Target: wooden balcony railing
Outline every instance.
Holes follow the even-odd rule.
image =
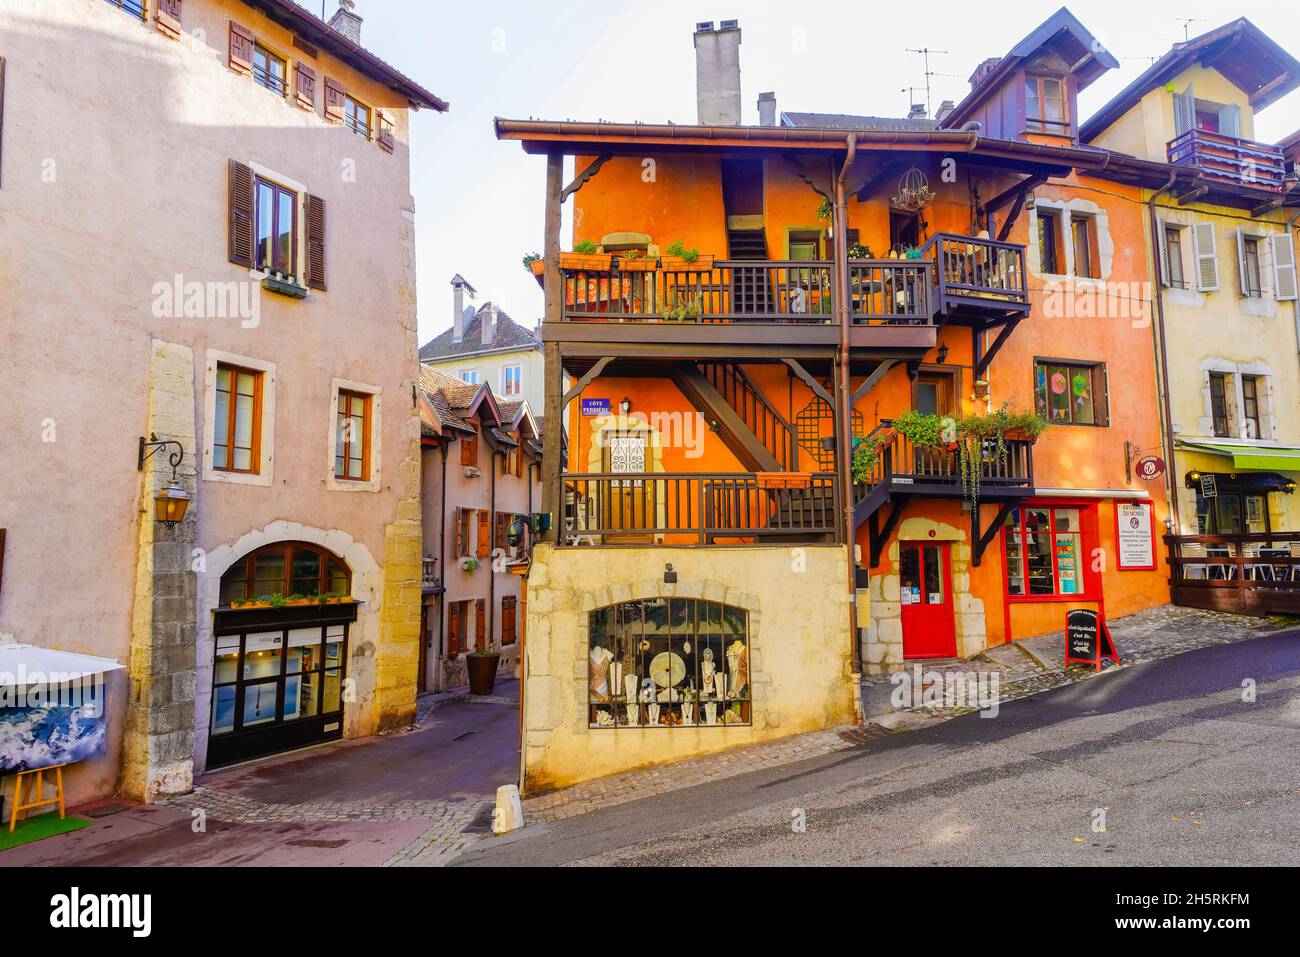
[[[948,314],[959,308],[1001,310],[1014,309],[1028,311],[1027,277],[1024,245],[938,232],[921,247],[922,255],[934,260],[934,307],[937,314]]]
[[[617,259],[610,270],[561,269],[565,300],[564,319],[573,321],[830,324],[835,321],[832,300],[833,263],[829,261],[790,261],[742,260],[647,268],[652,264],[635,259],[624,266]],[[930,295],[931,264],[922,260],[854,260],[850,265],[851,304],[854,323],[931,323]]]
[[[1170,572],[1171,595],[1174,603],[1194,607],[1260,615],[1279,614],[1300,614],[1300,532],[1274,532],[1268,533],[1182,536],[1166,535]]]
[[[887,440],[882,443],[872,470],[866,481],[856,483],[855,498],[860,499],[882,483],[889,483],[901,492],[910,488],[919,493],[962,492],[962,479],[958,451],[917,446],[900,433],[890,432]],[[1002,490],[1032,488],[1034,483],[1033,466],[1033,441],[1026,439],[1005,439],[1002,454],[998,454],[995,441],[985,442],[980,469],[981,495],[994,494]],[[880,424],[887,432],[890,421],[885,420]]]
[[[1275,191],[1283,190],[1285,175],[1285,158],[1282,149],[1273,145],[1240,139],[1213,132],[1196,129],[1181,134],[1167,144],[1168,161],[1172,164],[1197,168],[1206,177],[1237,185],[1249,185]]]
[[[798,476],[787,473],[653,473],[566,474],[563,478],[564,527],[558,537],[561,545],[744,544],[777,542],[795,544],[823,541],[837,534],[833,475],[825,473]]]

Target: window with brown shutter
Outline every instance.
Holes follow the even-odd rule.
[[[324,114],[327,121],[343,123],[345,111],[345,95],[342,87],[337,81],[325,76],[324,83],[325,94],[324,99]]]
[[[471,554],[469,544],[471,515],[473,510],[464,508],[457,508],[456,513],[455,544],[455,553],[457,557],[467,557]]]
[[[392,124],[388,117],[382,112],[378,112],[378,142],[381,148],[387,152],[392,153],[394,149],[394,138]]]
[[[504,596],[501,603],[501,641],[503,645],[515,644],[517,638],[516,634],[517,626],[517,596]]]
[[[316,77],[315,70],[299,62],[296,66],[296,101],[298,105],[306,109],[314,111],[315,107],[315,93]]]
[[[310,288],[322,291],[327,291],[325,238],[326,232],[326,219],[325,202],[322,198],[308,194],[305,198],[306,240],[306,284]]]
[[[509,517],[506,513],[496,512],[494,515],[493,539],[494,547],[503,550],[506,548],[506,537],[507,525]]]
[[[254,269],[255,240],[254,235],[254,211],[255,203],[254,174],[249,167],[232,159],[229,165],[229,201],[230,205],[228,258],[230,262]]]
[[[490,648],[491,642],[486,630],[486,599],[480,598],[475,600],[475,633],[477,637],[479,650],[486,650]]]
[[[489,558],[490,552],[490,511],[483,509],[479,509],[477,517],[476,557],[483,559]]]
[[[181,30],[181,20],[182,0],[158,0],[155,17],[158,30],[163,33],[174,38],[178,38]]]
[[[254,38],[251,32],[233,20],[230,23],[229,40],[229,56],[228,63],[231,69],[246,75],[252,74]]]
[[[460,439],[461,453],[461,465],[468,467],[478,467],[478,436],[476,434],[472,436],[464,436]]]
[[[448,627],[447,652],[448,656],[454,656],[466,650],[468,646],[466,631],[468,620],[468,601],[455,601],[448,604]]]

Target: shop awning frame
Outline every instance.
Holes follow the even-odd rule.
[[[1300,472],[1300,447],[1245,445],[1229,443],[1179,441],[1177,447],[1182,450],[1195,451],[1231,458],[1234,469],[1250,471],[1267,471]]]

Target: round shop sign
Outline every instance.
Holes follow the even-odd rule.
[[[1162,477],[1166,470],[1166,462],[1158,456],[1148,455],[1138,459],[1135,466],[1136,475],[1141,479],[1149,481]]]

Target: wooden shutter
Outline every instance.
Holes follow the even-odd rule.
[[[297,63],[296,68],[297,81],[296,86],[296,101],[298,105],[306,109],[315,111],[315,97],[316,75],[314,70],[302,63]]]
[[[255,269],[255,240],[254,236],[255,202],[254,177],[251,168],[233,159],[229,162],[229,232],[228,257],[230,262]]]
[[[477,529],[476,554],[478,558],[485,559],[489,557],[491,544],[490,543],[490,512],[485,509],[479,509],[477,515]]]
[[[477,467],[478,463],[478,436],[476,434],[472,436],[466,436],[461,439],[461,465],[468,467]]]
[[[1271,235],[1270,240],[1272,246],[1274,275],[1274,288],[1275,298],[1279,300],[1297,300],[1297,274],[1294,245],[1291,233],[1289,229],[1286,233]]]
[[[344,96],[344,89],[337,81],[325,76],[324,83],[325,94],[324,99],[324,115],[327,120],[335,122],[343,122],[345,113]]]
[[[481,650],[487,650],[491,646],[490,638],[486,632],[485,616],[486,610],[486,599],[480,598],[475,600],[475,631],[478,641],[478,648]]]
[[[455,655],[462,650],[461,630],[463,626],[462,607],[462,602],[451,602],[448,606],[448,635],[447,650],[450,655]]]
[[[1193,242],[1197,266],[1198,288],[1203,291],[1210,291],[1219,289],[1219,279],[1217,259],[1217,242],[1213,223],[1198,223],[1193,226]]]
[[[1104,364],[1093,367],[1092,381],[1095,420],[1098,426],[1106,427],[1110,425],[1110,403],[1108,369]]]
[[[179,37],[181,30],[181,18],[182,0],[158,0],[155,18],[157,29],[164,34],[175,38]]]
[[[494,547],[503,550],[506,548],[506,541],[507,521],[509,517],[506,513],[498,512],[494,514],[494,522],[493,537]]]
[[[468,510],[457,507],[456,512],[455,541],[455,554],[459,557],[464,557],[469,554],[468,541]]]
[[[232,70],[251,76],[254,40],[251,32],[233,20],[230,22],[229,41],[229,55],[228,64]]]
[[[1236,138],[1240,138],[1240,108],[1235,105],[1228,105],[1223,107],[1218,111],[1219,131],[1221,135]]]
[[[1235,231],[1237,258],[1237,267],[1239,282],[1239,290],[1242,296],[1250,296],[1249,273],[1246,257],[1246,237],[1239,226]]]
[[[378,145],[387,152],[392,153],[394,149],[394,138],[392,128],[392,124],[388,117],[382,112],[377,112]]]
[[[1157,220],[1157,227],[1158,232],[1157,241],[1157,246],[1159,258],[1159,279],[1161,286],[1170,287],[1171,279],[1170,258],[1168,244],[1168,224],[1162,220]]]
[[[306,284],[310,288],[322,291],[327,291],[325,242],[326,232],[326,212],[325,201],[318,196],[308,195],[305,197],[306,241]]]
[[[1193,88],[1190,84],[1185,92],[1181,94],[1174,93],[1175,135],[1177,136],[1196,128],[1195,99]]]
[[[501,629],[503,645],[516,643],[516,621],[517,617],[516,610],[517,599],[513,596],[507,596],[502,599],[501,608],[502,620]]]

